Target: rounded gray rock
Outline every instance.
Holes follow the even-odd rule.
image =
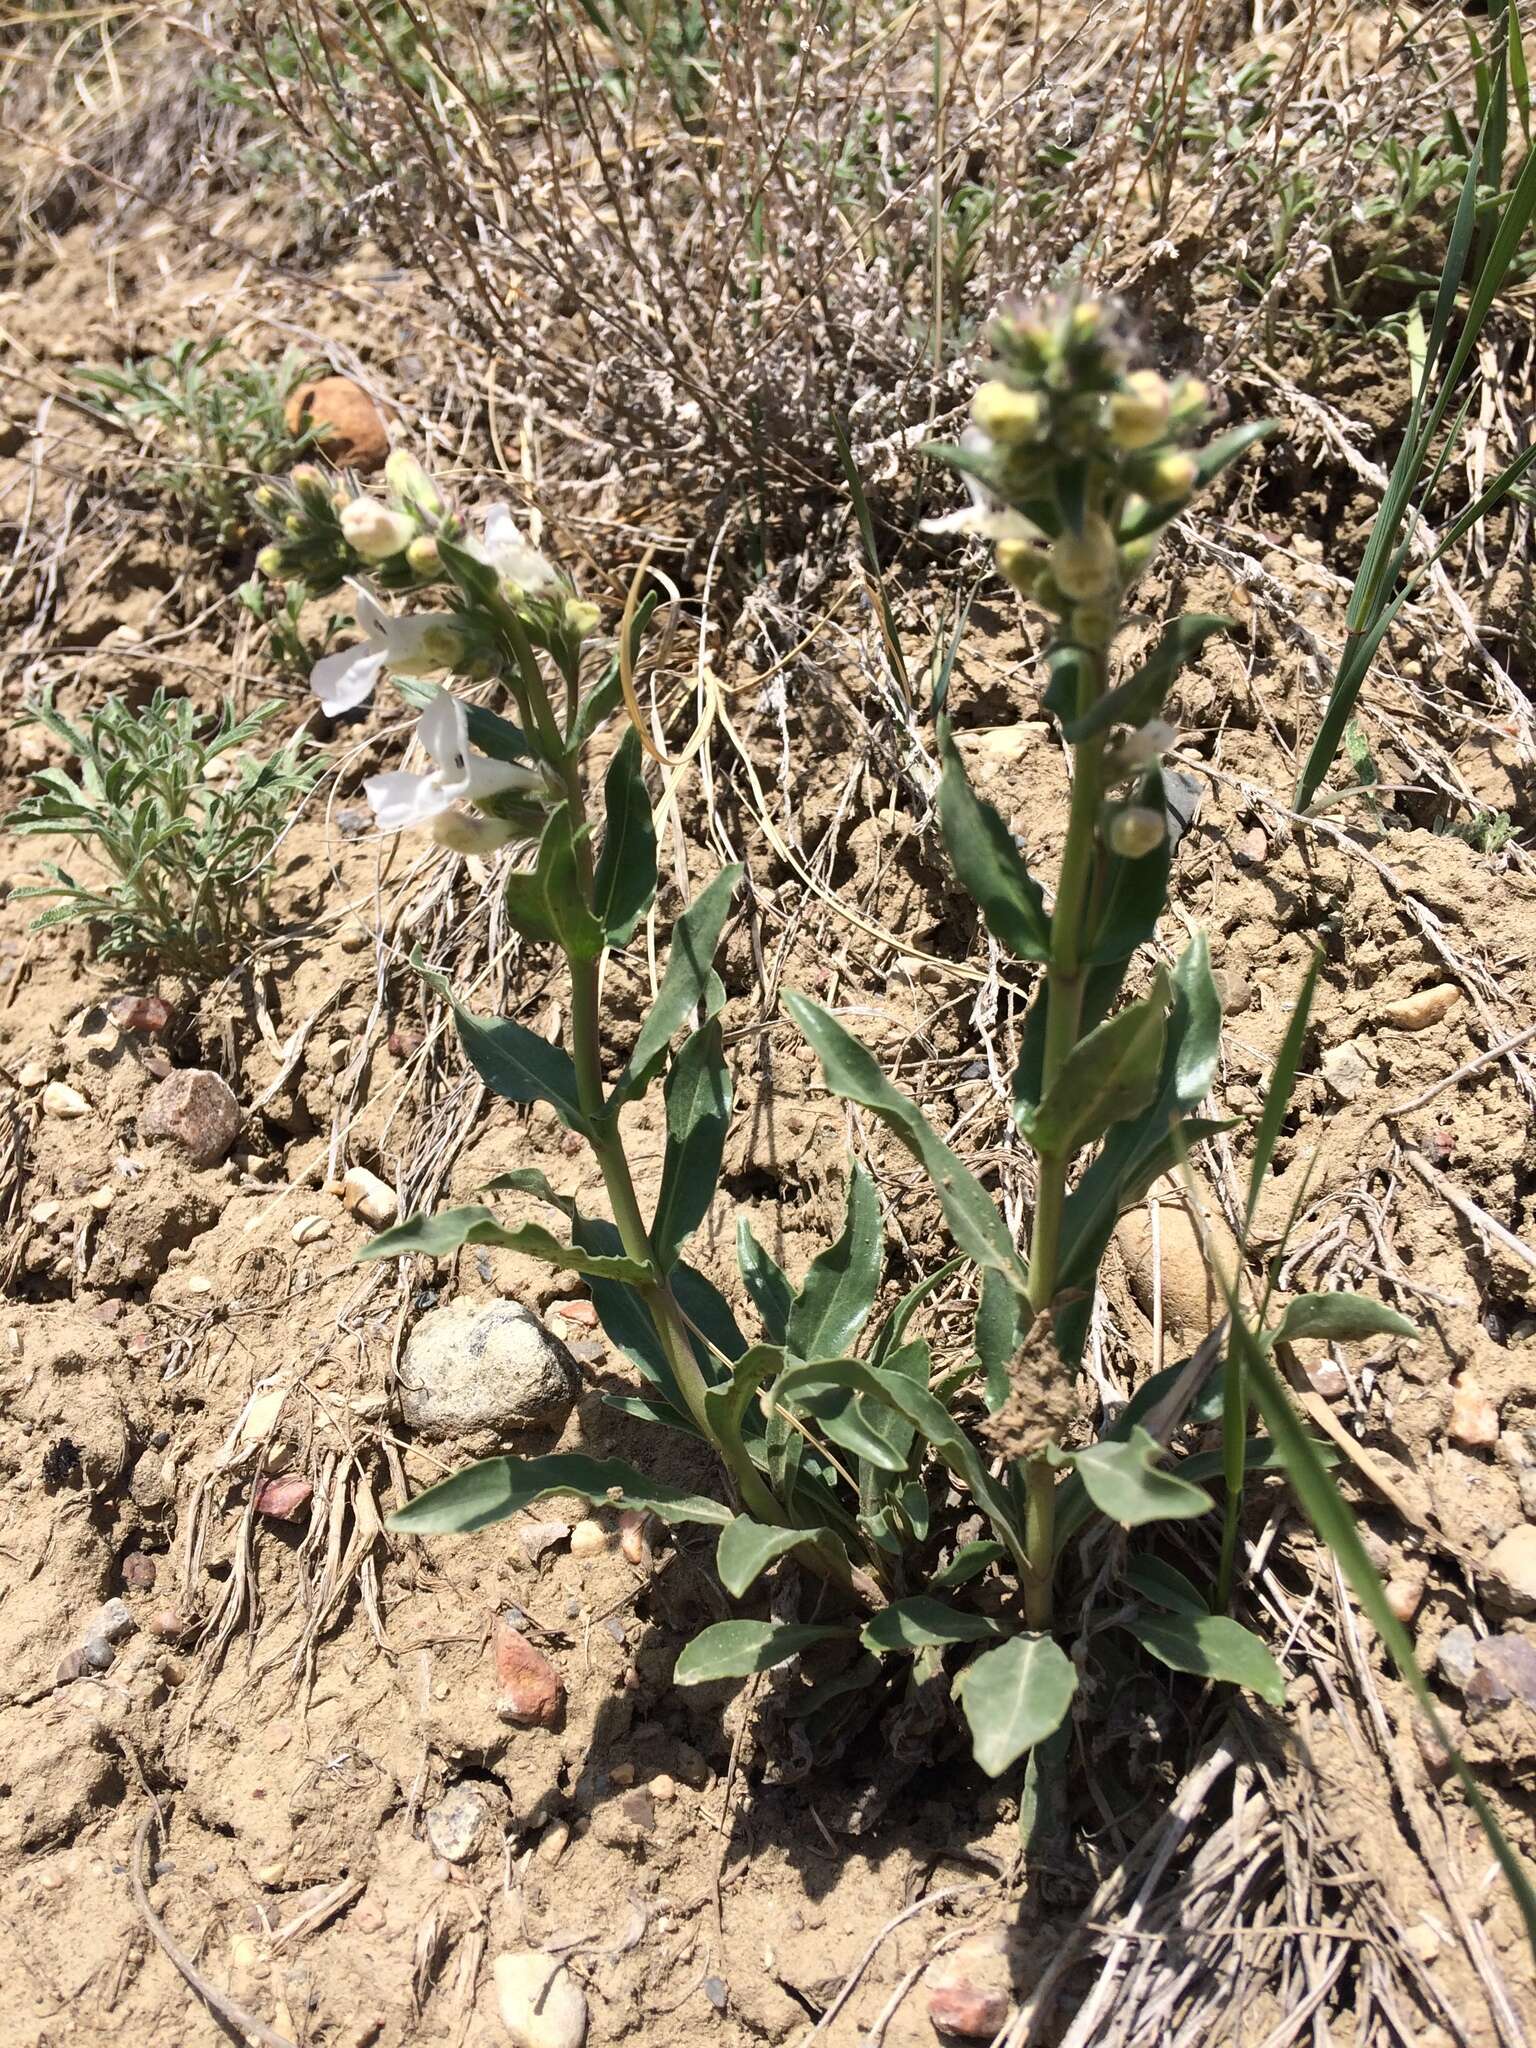
[[[166,1074],[152,1092],[140,1122],[140,1133],[147,1138],[169,1139],[177,1143],[196,1167],[216,1166],[230,1150],[242,1127],[242,1114],[237,1100],[224,1079],[209,1070],[183,1069]]]
[[[582,1387],[579,1372],[566,1347],[520,1304],[506,1300],[487,1302],[459,1301],[423,1315],[407,1342],[400,1368],[402,1416],[410,1427],[426,1438],[437,1441],[532,1428],[558,1428],[564,1424]]]

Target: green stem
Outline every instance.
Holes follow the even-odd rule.
[[[1049,1631],[1052,1620],[1052,1595],[1056,1478],[1043,1456],[1033,1456],[1025,1462],[1026,1503],[1025,1540],[1027,1567],[1024,1583],[1026,1617],[1032,1630]]]

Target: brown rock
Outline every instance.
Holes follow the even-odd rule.
[[[320,450],[331,462],[366,473],[381,468],[389,453],[389,443],[383,418],[373,400],[354,380],[343,376],[330,376],[296,387],[285,404],[285,419],[290,432],[297,435],[307,427],[318,430]]]
[[[565,1698],[564,1682],[555,1668],[506,1616],[498,1616],[493,1626],[492,1647],[497,1688],[496,1713],[500,1719],[521,1726],[554,1726],[560,1718]]]
[[[139,1127],[145,1137],[175,1140],[196,1167],[217,1165],[229,1151],[239,1133],[243,1118],[237,1101],[224,1079],[208,1070],[184,1069],[173,1071],[155,1086]]]
[[[1499,1434],[1499,1418],[1497,1409],[1492,1401],[1474,1381],[1464,1380],[1453,1388],[1449,1433],[1451,1440],[1461,1448],[1471,1450],[1491,1447],[1497,1442]]]
[[[130,1590],[144,1592],[152,1590],[156,1582],[157,1568],[153,1558],[140,1552],[131,1552],[122,1560],[121,1575],[124,1586]]]
[[[122,996],[114,1001],[109,1010],[110,1019],[120,1030],[144,1032],[152,1036],[162,1036],[170,1027],[174,1014],[171,1007],[164,999],[152,994]]]
[[[254,1503],[256,1511],[269,1519],[281,1521],[298,1521],[306,1515],[313,1492],[311,1481],[295,1476],[279,1476],[262,1479],[255,1488]]]

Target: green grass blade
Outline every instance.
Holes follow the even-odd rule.
[[[903,704],[912,705],[912,691],[894,615],[886,589],[873,519],[853,452],[842,423],[834,416],[831,420],[831,427],[846,479],[870,572],[880,621],[887,663]]]
[[[1321,952],[1313,953],[1292,1016],[1273,1067],[1258,1128],[1248,1185],[1244,1218],[1245,1231],[1250,1228],[1294,1089],[1323,958]]]

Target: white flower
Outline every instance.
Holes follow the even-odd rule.
[[[453,615],[435,612],[400,618],[384,610],[364,587],[354,583],[356,620],[366,636],[362,644],[322,658],[311,671],[311,689],[326,715],[333,718],[366,702],[386,666],[406,675],[425,675],[450,666],[463,647]]]
[[[416,522],[404,514],[368,497],[359,497],[343,507],[339,516],[343,538],[356,553],[368,562],[381,562],[405,551],[418,534]]]
[[[1161,719],[1154,719],[1147,722],[1126,737],[1119,751],[1121,756],[1128,766],[1139,768],[1151,767],[1176,743],[1177,733],[1173,725]]]
[[[559,583],[558,574],[546,557],[525,538],[505,503],[497,503],[486,509],[483,540],[477,551],[505,582],[518,587],[525,595],[535,596]]]
[[[365,779],[364,790],[380,830],[391,832],[430,822],[461,802],[474,803],[512,791],[544,793],[544,779],[538,770],[480,755],[470,747],[466,706],[448,692],[440,691],[418,720],[415,735],[435,765],[427,775],[398,770]]]

